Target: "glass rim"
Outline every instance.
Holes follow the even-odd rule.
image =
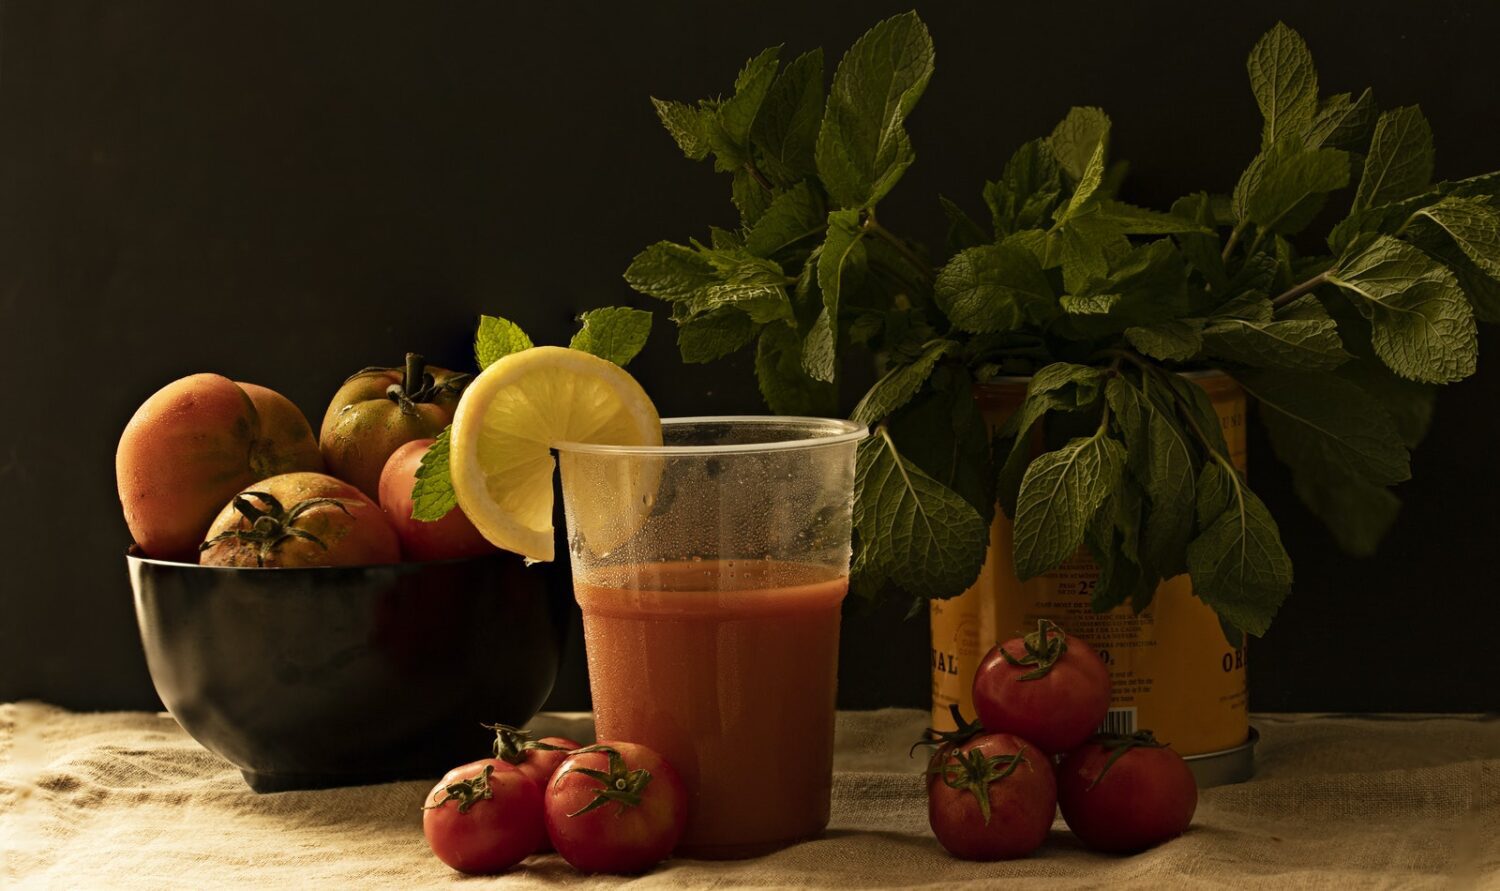
[[[565,442],[552,443],[551,448],[560,452],[608,455],[670,457],[679,456],[757,453],[807,449],[861,441],[869,435],[869,426],[845,419],[804,416],[752,415],[715,415],[667,418],[661,419],[663,429],[696,424],[726,424],[744,427],[804,426],[808,435],[795,439],[734,443],[715,445],[630,445]]]

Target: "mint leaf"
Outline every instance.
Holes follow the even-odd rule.
[[[1500,215],[1483,199],[1450,197],[1416,211],[1417,216],[1429,220],[1447,234],[1470,261],[1492,279],[1500,280]]]
[[[1112,224],[1125,234],[1132,235],[1191,233],[1211,233],[1210,229],[1194,220],[1178,216],[1172,213],[1163,213],[1112,200],[1101,200],[1094,213],[1102,221]]]
[[[1387,236],[1379,236],[1365,251],[1327,274],[1327,279],[1357,298],[1356,304],[1372,323],[1372,345],[1382,361],[1396,373],[1411,380],[1430,383],[1444,383],[1463,379],[1474,372],[1477,359],[1477,332],[1472,310],[1451,272],[1413,246]]]
[[[933,479],[899,454],[892,439],[881,429],[858,446],[856,464],[854,522],[862,551],[876,551],[878,558],[863,557],[883,567],[895,583],[912,592],[934,599],[960,595],[977,577],[988,545],[989,531],[977,510],[957,494]]]
[[[1212,200],[1207,193],[1200,192],[1180,198],[1171,207],[1172,216],[1194,221],[1203,228],[1204,232],[1185,232],[1177,234],[1176,238],[1184,259],[1202,276],[1210,291],[1221,299],[1228,294],[1228,275],[1221,252],[1222,245],[1219,236],[1213,229],[1216,222],[1212,208]]]
[[[1204,348],[1203,332],[1205,320],[1196,318],[1166,320],[1146,327],[1130,327],[1125,330],[1125,336],[1138,351],[1153,358],[1172,361],[1186,361],[1197,355]]]
[[[999,180],[985,184],[983,196],[991,212],[993,227],[998,239],[1019,231],[1045,226],[1058,201],[1061,191],[1060,169],[1048,139],[1036,139],[1022,145],[1007,162]]]
[[[731,186],[731,200],[740,214],[743,227],[753,227],[768,209],[773,199],[773,194],[746,168],[742,167],[733,171]]]
[[[577,318],[583,325],[570,342],[569,348],[590,353],[624,367],[640,352],[648,339],[652,323],[652,313],[627,307],[607,307],[586,312]]]
[[[703,363],[710,362],[731,354],[746,346],[755,336],[757,327],[746,314],[731,308],[712,311],[681,323],[677,333],[679,349],[683,361],[689,363]]]
[[[1074,316],[1105,316],[1110,314],[1123,299],[1123,295],[1116,293],[1103,293],[1099,294],[1073,294],[1063,295],[1059,300],[1060,307],[1067,313]]]
[[[815,149],[817,171],[833,203],[844,208],[866,208],[874,205],[896,184],[915,156],[903,122],[924,91],[933,71],[933,46],[926,27],[913,11],[880,22],[858,40],[838,64]]]
[[[1125,447],[1101,431],[1090,437],[1076,438],[1060,449],[1042,454],[1031,462],[1022,480],[1016,504],[1014,539],[1014,561],[1018,579],[1026,581],[1054,568],[1076,551],[1082,543],[1085,531],[1098,509],[1119,483],[1126,457]]]
[[[832,417],[836,411],[837,392],[834,385],[810,378],[803,370],[802,345],[795,329],[788,324],[767,324],[761,331],[756,354],[755,367],[760,391],[768,407],[776,414],[821,417]]]
[[[917,359],[911,363],[894,367],[877,381],[856,406],[850,416],[851,420],[868,425],[878,422],[910,401],[927,381],[940,359],[958,346],[954,341],[940,340],[929,345]]]
[[[975,246],[957,254],[939,271],[934,286],[933,299],[956,328],[973,333],[1003,332],[1020,328],[1027,319],[1043,323],[1056,315],[1056,300],[1050,284],[1035,257],[1024,249],[1009,243]]]
[[[1329,469],[1321,473],[1294,471],[1293,488],[1301,501],[1324,522],[1342,549],[1354,556],[1367,557],[1372,555],[1397,518],[1401,504],[1400,499],[1388,490],[1336,469]]]
[[[412,492],[413,509],[412,517],[420,521],[431,522],[439,520],[456,507],[457,503],[450,476],[449,463],[451,424],[444,428],[423,456],[415,475],[416,479]]]
[[[1493,278],[1477,265],[1446,236],[1428,237],[1426,233],[1414,233],[1412,240],[1426,253],[1445,264],[1455,276],[1460,288],[1468,299],[1478,320],[1490,322],[1500,322],[1500,282]]]
[[[1094,107],[1075,107],[1070,109],[1067,115],[1054,129],[1047,139],[1047,144],[1059,167],[1066,172],[1072,182],[1078,182],[1083,179],[1091,161],[1101,145],[1107,146],[1111,123],[1109,118],[1101,109]]]
[[[1433,173],[1434,155],[1431,128],[1417,106],[1407,106],[1383,113],[1379,116],[1353,204],[1356,211],[1400,200],[1417,194],[1428,187]]]
[[[765,174],[785,187],[816,174],[814,151],[823,110],[823,51],[815,49],[800,56],[784,68],[769,88],[751,130],[752,143],[759,151],[759,163]]]
[[[989,429],[975,399],[973,379],[966,370],[949,364],[938,367],[928,383],[914,399],[889,415],[888,430],[902,455],[936,480],[951,489],[977,510],[987,529],[993,517],[996,505],[994,472],[991,461],[991,439]]]
[[[693,294],[688,301],[690,310],[696,314],[724,307],[733,307],[744,311],[753,321],[762,323],[792,318],[792,308],[786,286],[792,283],[777,262],[754,256],[744,249],[704,251],[700,254],[714,269],[714,279]]]
[[[991,240],[978,223],[954,202],[940,195],[939,203],[949,221],[948,240],[949,245],[955,252],[987,243]]]
[[[1303,144],[1308,149],[1333,148],[1360,153],[1367,146],[1373,130],[1377,111],[1371,90],[1366,88],[1356,100],[1346,93],[1331,96],[1324,100],[1309,126]]]
[[[1207,518],[1202,533],[1188,546],[1187,559],[1195,594],[1231,626],[1259,636],[1264,634],[1292,584],[1292,566],[1280,539],[1279,528],[1261,501],[1237,476],[1214,461],[1204,465],[1198,480],[1199,513]]]
[[[1061,211],[1056,215],[1055,222],[1060,225],[1082,212],[1094,197],[1102,184],[1105,171],[1108,139],[1106,134],[1100,139],[1083,172],[1075,191]]]
[[[651,101],[656,112],[663,125],[686,156],[691,160],[700,161],[705,159],[710,149],[706,117],[702,109],[680,102],[657,99],[653,97]]]
[[[1256,321],[1232,318],[1216,318],[1203,332],[1203,345],[1208,354],[1230,362],[1257,367],[1291,370],[1325,370],[1339,366],[1351,357],[1343,348],[1336,323],[1323,312],[1321,319],[1304,319]]]
[[[1039,369],[1028,384],[1027,395],[1021,405],[1004,423],[997,435],[997,459],[1002,452],[1006,455],[998,470],[996,489],[1000,504],[1009,516],[1015,517],[1018,493],[1024,473],[1031,459],[1031,430],[1035,424],[1051,411],[1075,412],[1093,407],[1104,394],[1105,371],[1099,368],[1063,362],[1054,362]]]
[[[824,232],[826,219],[821,200],[804,181],[785,191],[774,199],[746,236],[744,246],[750,253],[763,258],[772,258],[782,251]]]
[[[1293,467],[1342,468],[1380,486],[1403,481],[1410,477],[1409,455],[1395,426],[1381,405],[1352,382],[1328,374],[1302,374],[1272,371],[1247,371],[1236,374],[1236,379],[1256,400],[1277,456]]]
[[[1305,210],[1309,198],[1347,186],[1350,174],[1348,153],[1334,149],[1305,150],[1295,143],[1289,141],[1277,145],[1257,157],[1243,174],[1235,193],[1235,208],[1238,219],[1255,224],[1265,230],[1287,233],[1295,232],[1309,222],[1312,214]]]
[[[1141,554],[1135,562],[1154,567],[1161,576],[1174,575],[1184,569],[1183,554],[1194,528],[1195,480],[1195,449],[1172,412],[1163,410],[1122,376],[1111,379],[1106,387],[1106,395],[1128,450],[1127,466],[1146,494],[1150,505],[1141,534]]]
[[[1252,90],[1265,121],[1262,136],[1262,149],[1268,149],[1288,136],[1299,136],[1307,130],[1312,122],[1318,106],[1318,79],[1311,55],[1301,35],[1279,21],[1252,49],[1247,65]]]
[[[749,145],[751,128],[777,72],[780,48],[774,47],[765,50],[746,63],[736,78],[734,96],[720,103],[711,117],[708,129],[708,138],[716,157],[716,169],[722,172],[738,171],[754,161]]]
[[[835,378],[840,298],[845,288],[856,288],[865,271],[867,259],[862,240],[866,231],[860,226],[858,210],[844,210],[829,213],[827,235],[820,254],[817,269],[817,281],[823,300],[823,309],[808,336],[803,356],[804,368],[811,377],[831,383]]]
[[[475,338],[474,346],[476,362],[481,371],[499,359],[512,353],[531,348],[533,344],[529,337],[517,325],[501,317],[481,315]]]
[[[713,264],[703,255],[689,247],[664,241],[649,246],[633,259],[624,276],[630,286],[641,293],[672,302],[690,300],[718,280],[718,274]]]

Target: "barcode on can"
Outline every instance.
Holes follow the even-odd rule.
[[[1098,732],[1106,734],[1113,734],[1130,735],[1136,733],[1136,723],[1137,707],[1132,707],[1109,709]]]

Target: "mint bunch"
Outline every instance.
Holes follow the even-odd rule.
[[[1297,33],[1280,23],[1253,47],[1247,69],[1264,121],[1261,143],[1231,191],[1190,193],[1161,211],[1119,200],[1126,165],[1109,156],[1111,121],[1099,108],[1073,108],[1048,136],[1023,144],[981,192],[987,221],[940,197],[951,226],[945,259],[890,231],[876,210],[916,157],[904,125],[933,72],[933,42],[919,17],[910,12],[876,24],[842,58],[826,93],[819,50],[781,65],[779,48],[748,61],[729,96],[689,103],[653,100],[661,120],[684,153],[729,175],[741,226],[683,244],[661,241],[637,255],[624,276],[632,288],[670,303],[684,362],[707,362],[753,345],[761,393],[776,413],[829,414],[836,409],[842,354],[867,353],[882,374],[852,413],[877,429],[858,451],[853,588],[866,596],[899,594],[920,603],[961,593],[978,575],[996,502],[1015,522],[1015,566],[1023,580],[1047,572],[1084,545],[1102,569],[1092,606],[1146,608],[1159,581],[1187,571],[1198,596],[1218,613],[1230,638],[1263,633],[1292,585],[1292,569],[1273,517],[1231,464],[1213,406],[1183,372],[1214,367],[1231,373],[1257,403],[1276,454],[1292,468],[1297,492],[1351,553],[1370,553],[1394,520],[1399,502],[1389,487],[1410,477],[1409,454],[1428,428],[1435,387],[1473,374],[1477,354],[1476,319],[1500,320],[1500,173],[1434,185],[1432,133],[1417,107],[1378,111],[1370,91],[1322,96],[1309,50]],[[974,385],[1005,375],[1031,375],[1026,400],[995,438],[990,437],[973,398]],[[1333,219],[1324,251],[1305,254],[1309,227]],[[1045,429],[1048,450],[1034,456],[1032,430]]]

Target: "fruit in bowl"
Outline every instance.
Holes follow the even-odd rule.
[[[218,374],[194,374],[169,383],[146,400],[135,412],[121,436],[116,453],[117,488],[132,537],[145,553],[162,558],[191,559],[214,517],[235,493],[259,480],[291,471],[321,471],[324,465],[306,418],[287,398],[258,385],[238,383]]]
[[[234,496],[216,518],[199,550],[202,565],[256,567],[314,566],[349,566],[400,562],[401,550],[396,534],[379,507],[352,485],[321,473],[300,472],[279,475],[260,482]]]
[[[461,509],[455,507],[437,520],[428,521],[415,518],[413,493],[422,461],[436,443],[436,439],[417,439],[403,445],[391,455],[381,475],[379,485],[379,502],[390,524],[400,539],[402,552],[407,559],[421,561],[479,556],[493,552],[497,549],[475,527]]]
[[[324,416],[319,435],[319,445],[329,473],[356,486],[372,499],[378,497],[379,478],[390,456],[401,446],[415,439],[436,437],[450,422],[470,375],[428,365],[420,354],[408,353],[403,368],[368,368],[354,374],[336,392]]]

